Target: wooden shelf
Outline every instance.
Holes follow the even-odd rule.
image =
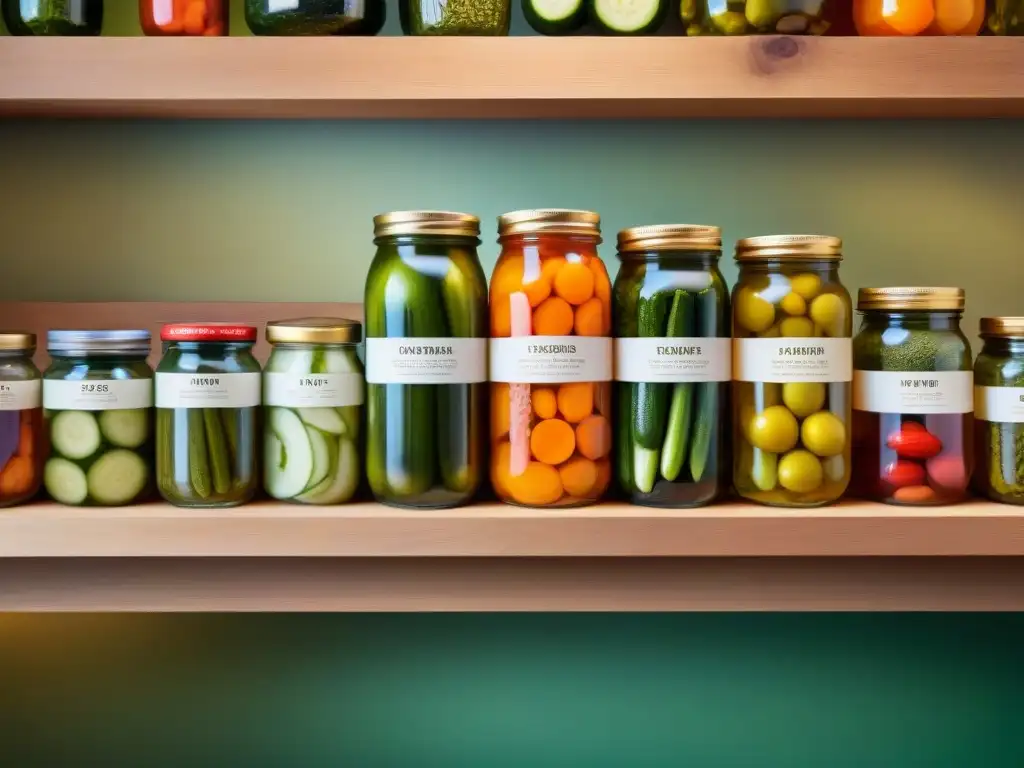
[[[813,117],[1024,117],[1024,38],[824,38],[756,37],[726,38],[619,38],[597,37],[547,38],[232,38],[210,39],[104,38],[0,38],[0,115],[267,118],[490,118]]]

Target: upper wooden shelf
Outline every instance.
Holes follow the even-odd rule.
[[[573,37],[569,38],[233,38],[211,39],[105,38],[0,38],[0,115],[220,118],[642,118],[665,117],[1024,117],[1024,38],[825,38],[756,36],[731,38],[654,37],[646,38]]]

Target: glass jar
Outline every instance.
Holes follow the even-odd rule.
[[[187,507],[227,507],[242,504],[251,499],[257,487],[257,420],[261,398],[260,366],[252,354],[257,332],[254,326],[217,323],[166,324],[162,329],[163,355],[156,372],[157,443],[156,450],[158,490],[165,500],[175,505]]]
[[[806,507],[824,505],[840,498],[850,479],[851,326],[852,318],[851,298],[837,275],[843,241],[834,237],[810,235],[785,235],[750,238],[737,242],[738,282],[733,291],[734,381],[734,486],[741,497],[773,506]]]
[[[36,349],[36,336],[30,333],[0,331],[0,507],[12,506],[30,500],[38,491],[41,484],[45,446],[42,424],[41,375],[31,359]]]
[[[681,19],[687,26],[687,34],[692,36],[705,34],[733,36],[758,34],[811,35],[822,35],[828,30],[834,17],[833,0],[682,0],[680,8]]]
[[[986,0],[853,0],[853,17],[857,32],[860,36],[912,36],[923,35],[946,36],[976,36],[981,28],[986,16]]]
[[[491,467],[491,481],[500,500],[530,507],[575,506],[594,503],[604,495],[611,477],[611,391],[613,347],[611,337],[611,282],[596,249],[601,240],[599,215],[588,211],[545,209],[510,212],[499,217],[499,241],[503,247],[492,277],[490,289]]]
[[[486,445],[486,279],[478,259],[479,219],[468,214],[428,211],[382,213],[374,218],[376,254],[370,267],[365,289],[367,398],[367,472],[371,489],[378,501],[401,507],[442,508],[469,503],[482,482]]]
[[[228,34],[229,7],[227,0],[139,0],[140,21],[143,33],[148,36],[222,36]]]
[[[121,506],[144,500],[153,492],[153,372],[146,360],[151,350],[151,333],[143,330],[56,330],[48,332],[48,352],[52,361],[43,378],[43,404],[50,446],[44,474],[44,486],[51,499],[66,505]]]
[[[385,0],[307,0],[244,0],[245,19],[252,33],[259,36],[313,36],[346,35],[372,36],[378,34],[384,25],[386,12]]]
[[[1024,505],[1024,317],[995,317],[982,319],[979,327],[984,346],[974,365],[975,437],[974,441],[977,470],[973,475],[977,492],[999,502]]]
[[[731,361],[729,294],[718,265],[721,252],[721,232],[716,226],[664,225],[626,229],[618,234],[618,250],[622,264],[614,284],[615,347],[617,468],[620,485],[634,504],[662,507],[687,507],[708,504],[728,486],[726,423]]]
[[[988,8],[987,27],[988,31],[996,35],[1024,35],[1024,0],[992,0]]]
[[[401,26],[405,35],[466,36],[506,36],[509,32],[511,9],[511,0],[399,0]]]
[[[958,288],[861,288],[857,305],[864,318],[854,342],[854,461],[853,490],[861,498],[902,505],[942,505],[964,499],[973,466],[972,450],[973,392],[972,357],[969,342],[958,326],[964,307],[964,291]]]
[[[16,36],[94,36],[100,34],[103,20],[103,0],[0,0],[0,8],[9,33]]]
[[[268,323],[265,336],[273,347],[264,372],[264,487],[270,496],[277,499],[317,505],[342,503],[349,500],[357,489],[361,475],[360,436],[364,396],[364,372],[356,350],[361,340],[361,325],[357,322],[333,318],[305,318]]]

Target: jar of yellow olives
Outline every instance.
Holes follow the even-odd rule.
[[[733,294],[733,337],[734,487],[741,496],[767,505],[801,507],[824,505],[839,499],[849,483],[851,454],[852,302],[838,275],[842,241],[835,237],[811,235],[784,235],[747,238],[736,243],[736,259],[741,270]]]

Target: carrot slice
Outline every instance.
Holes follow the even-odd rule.
[[[576,428],[576,444],[580,453],[588,459],[596,460],[604,457],[609,453],[611,446],[611,430],[609,420],[600,415],[591,415],[583,419]]]
[[[575,334],[582,336],[604,336],[604,306],[599,298],[593,297],[578,307],[575,312],[574,326]]]
[[[560,385],[558,390],[557,397],[558,408],[565,420],[574,424],[580,422],[594,411],[594,385],[588,382],[582,383],[571,383]]]
[[[503,294],[496,296],[492,295],[490,307],[491,337],[507,337],[511,336],[511,309],[509,295]]]
[[[522,504],[532,506],[543,506],[552,504],[558,501],[564,492],[558,470],[554,467],[537,461],[532,461],[521,475],[508,478],[508,488],[513,499]]]
[[[906,36],[915,36],[921,34],[931,24],[935,17],[935,9],[932,0],[882,0],[882,19],[899,34]]]
[[[35,473],[33,461],[30,457],[22,456],[12,456],[0,473],[0,497],[10,497],[27,493],[32,487]]]
[[[566,262],[557,272],[554,279],[554,289],[556,294],[563,299],[573,305],[580,305],[593,297],[595,280],[593,273],[587,265],[581,262]]]
[[[960,35],[975,36],[979,30],[984,16],[984,0],[935,0],[935,19],[925,32],[929,35],[940,35],[951,36]]]
[[[206,27],[206,12],[205,3],[201,0],[192,0],[187,7],[183,21],[184,31],[186,35],[198,36],[202,35]]]
[[[496,493],[500,498],[505,499],[511,496],[508,485],[508,480],[510,476],[511,447],[509,441],[503,440],[493,448],[491,463],[491,481]]]
[[[491,423],[491,431],[492,439],[499,439],[509,434],[511,422],[511,408],[510,387],[508,383],[498,383],[492,384]]]
[[[567,460],[573,453],[575,449],[575,434],[571,425],[559,419],[548,419],[540,422],[534,427],[530,438],[531,451],[535,459],[549,465],[557,465]]]
[[[593,461],[582,457],[574,457],[559,467],[559,475],[565,492],[575,497],[585,497],[592,491],[598,480],[599,474],[597,466]]]
[[[533,410],[537,417],[541,419],[547,419],[554,418],[557,414],[557,402],[555,393],[551,388],[545,387],[534,387],[531,394],[531,398]]]
[[[539,252],[536,246],[524,247],[522,279],[522,290],[529,298],[531,306],[536,307],[551,294],[551,278],[544,275]]]
[[[557,297],[549,297],[540,304],[533,312],[533,329],[535,335],[550,336],[563,336],[571,334],[574,323],[574,314],[571,306],[564,299]]]
[[[24,457],[29,457],[33,455],[35,446],[35,434],[33,428],[29,424],[22,422],[20,426],[18,446],[16,450],[16,455]]]
[[[611,335],[611,317],[612,309],[611,298],[612,286],[604,263],[595,256],[589,259],[588,265],[595,277],[594,296],[602,302],[603,312],[603,329],[601,335]]]
[[[593,496],[598,497],[606,491],[611,481],[611,463],[609,458],[605,458],[595,462],[598,472],[598,477],[593,490]]]
[[[509,295],[523,289],[522,279],[523,275],[523,256],[516,254],[507,254],[502,256],[492,276],[490,289],[492,297],[499,295]]]

